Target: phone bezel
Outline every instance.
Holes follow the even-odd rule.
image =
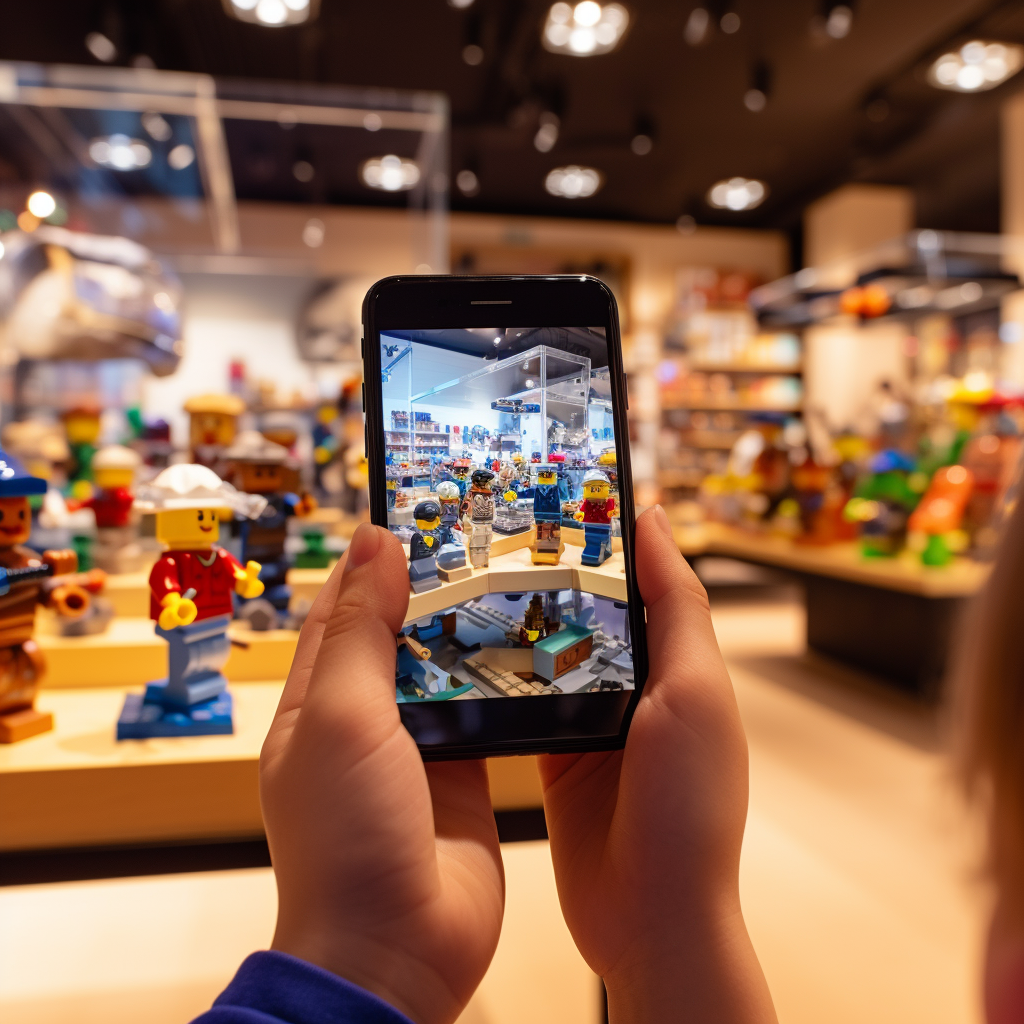
[[[399,705],[404,722],[427,760],[617,749],[624,745],[631,720],[647,678],[646,617],[636,578],[634,553],[635,519],[627,418],[628,400],[616,301],[610,289],[598,279],[584,275],[543,276],[394,276],[379,281],[368,291],[363,304],[364,407],[371,521],[387,528],[384,428],[379,335],[388,330],[469,327],[605,327],[611,383],[629,623],[632,639],[635,685],[632,691],[470,701],[450,701]],[[473,717],[477,737],[458,740],[453,720]],[[444,740],[426,744],[420,738],[428,730]],[[517,735],[531,730],[539,735]]]

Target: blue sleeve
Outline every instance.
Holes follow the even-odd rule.
[[[319,967],[281,952],[261,951],[247,957],[228,986],[215,1001],[212,1008],[195,1019],[194,1024],[413,1024],[407,1017],[371,993]]]

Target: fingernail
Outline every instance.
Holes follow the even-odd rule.
[[[653,506],[653,513],[656,523],[663,533],[671,539],[673,537],[671,525],[664,509],[659,503]]]
[[[347,552],[344,574],[372,560],[376,555],[380,545],[380,538],[377,528],[368,522],[359,525],[352,537]]]

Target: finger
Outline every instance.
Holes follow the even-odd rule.
[[[461,842],[472,841],[496,848],[498,844],[497,831],[490,794],[486,762],[481,759],[464,761],[428,762],[425,766],[434,813],[435,830],[439,841]]]

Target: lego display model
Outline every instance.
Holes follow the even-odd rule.
[[[408,546],[411,599],[400,640],[396,672],[397,699],[401,703],[630,690],[634,679],[624,567],[613,486],[616,463],[605,340],[602,329],[533,329],[528,332],[439,330],[381,333],[386,505],[389,528]]]
[[[51,607],[62,619],[76,619],[85,615],[91,604],[89,592],[67,576],[77,569],[77,558],[73,551],[45,551],[41,556],[26,546],[31,530],[30,496],[45,494],[47,485],[43,479],[29,475],[14,457],[0,451],[0,743],[13,743],[53,729],[52,714],[34,708],[36,695],[45,670],[45,660],[34,639],[36,607],[41,604]]]
[[[210,393],[190,397],[184,404],[184,409],[189,415],[189,436],[192,462],[215,469],[220,469],[225,452],[235,440],[239,416],[245,411],[245,404],[241,398],[231,394]]]
[[[117,727],[117,739],[232,733],[232,702],[222,670],[231,649],[227,631],[234,609],[234,594],[246,600],[261,596],[265,587],[259,578],[260,565],[252,560],[244,566],[218,544],[220,515],[227,509],[255,520],[267,505],[265,497],[241,493],[205,466],[181,463],[164,470],[150,484],[139,488],[138,508],[156,514],[156,536],[167,548],[150,573],[151,617],[156,623],[156,633],[168,642],[168,678],[148,683],[144,695],[128,694]]]

